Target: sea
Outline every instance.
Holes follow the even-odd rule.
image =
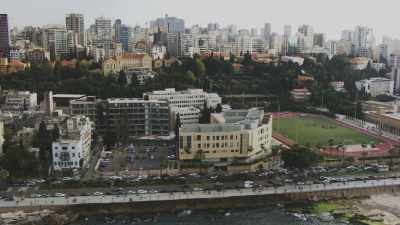
[[[241,209],[210,211],[195,211],[187,210],[174,214],[159,214],[150,216],[138,217],[126,215],[122,215],[111,217],[102,216],[90,217],[83,217],[76,223],[73,225],[340,225],[351,224],[348,222],[332,218],[328,221],[325,219],[312,215],[308,215],[288,212],[283,208],[279,207],[275,207],[271,208]]]

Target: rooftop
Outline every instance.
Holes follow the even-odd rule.
[[[183,132],[227,132],[238,131],[248,129],[253,129],[259,127],[263,123],[264,115],[264,111],[256,108],[254,108],[247,110],[229,110],[222,113],[213,114],[211,115],[213,124],[199,124],[185,125],[181,128]]]
[[[107,103],[139,103],[166,103],[165,101],[153,100],[147,100],[136,98],[109,98],[108,100],[107,98]]]

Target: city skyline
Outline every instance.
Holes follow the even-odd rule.
[[[114,19],[120,18],[125,24],[143,26],[150,21],[167,14],[185,19],[186,26],[197,24],[204,26],[208,23],[217,22],[223,26],[235,23],[239,28],[261,28],[265,22],[271,23],[273,32],[283,33],[283,24],[291,24],[294,29],[303,24],[313,25],[315,31],[326,33],[329,39],[339,39],[341,30],[352,29],[357,25],[365,25],[372,28],[379,43],[383,35],[388,35],[394,38],[400,38],[400,29],[398,32],[390,26],[388,21],[395,21],[396,10],[400,3],[390,0],[386,1],[384,5],[379,5],[370,0],[364,1],[362,8],[357,1],[348,1],[340,0],[328,7],[320,1],[314,0],[298,2],[287,0],[278,2],[250,0],[243,4],[229,5],[229,1],[225,0],[214,2],[210,0],[205,0],[194,8],[192,3],[173,0],[167,2],[158,0],[151,0],[143,2],[136,2],[130,3],[119,0],[111,2],[100,0],[93,4],[93,0],[83,2],[75,0],[69,1],[63,0],[55,2],[46,0],[42,0],[42,4],[27,3],[17,0],[6,4],[3,13],[9,14],[10,28],[14,26],[22,27],[27,25],[40,26],[47,24],[64,24],[66,14],[73,13],[84,13],[86,25],[92,24],[96,17],[104,16]],[[376,7],[384,7],[386,13],[377,18],[373,16],[376,11]],[[363,12],[357,12],[357,17],[354,16],[355,11],[361,8]],[[29,7],[21,8],[21,4]],[[33,16],[35,15],[47,15],[45,16]],[[273,10],[268,6],[273,6]],[[246,16],[237,16],[242,14]]]

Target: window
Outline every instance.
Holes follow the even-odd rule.
[[[196,140],[199,141],[201,141],[201,135],[197,135],[197,136]]]
[[[206,140],[210,140],[210,136],[208,136],[207,135]]]
[[[64,146],[63,148],[62,146],[62,150],[68,150],[68,147]]]
[[[56,159],[58,157],[58,153],[55,153],[54,156]]]

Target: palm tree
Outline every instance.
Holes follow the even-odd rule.
[[[277,163],[277,156],[279,155],[281,146],[272,146],[271,152],[272,154],[273,167],[274,169]]]
[[[393,158],[397,158],[399,156],[400,150],[400,145],[396,144],[397,145],[393,145],[395,146],[389,150],[390,160],[390,167],[393,167],[394,163]]]
[[[368,152],[363,149],[362,155],[363,159],[363,163],[365,166],[366,158],[368,156]]]

